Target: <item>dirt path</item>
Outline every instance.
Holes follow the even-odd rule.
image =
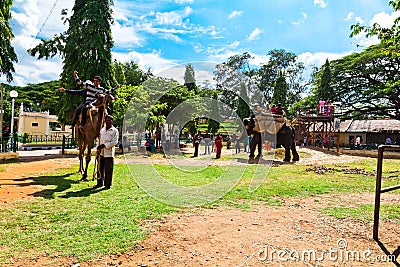
[[[74,259],[68,258],[51,259],[44,256],[33,260],[22,259],[8,266],[172,266],[375,266],[394,266],[372,238],[372,225],[348,219],[339,220],[320,213],[321,208],[337,204],[348,205],[355,203],[374,203],[374,194],[363,194],[335,195],[325,195],[301,199],[282,199],[283,206],[270,206],[257,202],[250,202],[252,209],[244,211],[238,208],[192,209],[185,213],[165,217],[159,221],[146,222],[151,235],[130,252],[120,255],[104,256],[94,261],[77,263]],[[19,199],[29,198],[32,193],[41,189],[29,184],[29,177],[77,163],[77,158],[54,158],[8,165],[6,172],[0,173],[0,199],[2,203]],[[390,253],[400,253],[400,230],[397,223],[385,222],[380,225],[382,230],[380,234],[383,244]],[[299,163],[308,165],[349,162],[360,158],[347,155],[334,155],[303,149],[312,156],[301,159]],[[400,203],[399,194],[385,194],[382,203]],[[147,159],[136,158],[139,163],[146,163]],[[348,257],[356,254],[356,258]],[[315,261],[313,256],[320,260]]]
[[[39,176],[44,173],[47,173],[58,169],[67,167],[78,162],[76,158],[47,156],[41,156],[29,159],[23,158],[19,163],[5,164],[7,166],[3,172],[0,172],[0,205],[9,202],[17,200],[33,198],[33,193],[42,190],[43,186],[31,184],[34,182],[31,178]]]

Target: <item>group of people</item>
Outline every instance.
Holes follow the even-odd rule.
[[[205,153],[203,154],[210,154],[210,147],[212,144],[212,138],[206,129],[206,131],[204,135],[202,135],[201,131],[198,131],[193,137],[193,141],[194,153],[193,157],[198,157],[199,153],[199,147],[203,139],[204,139],[205,149]],[[217,134],[214,139],[214,146],[216,154],[217,159],[221,157],[222,150],[223,144],[223,138],[221,134]]]
[[[284,116],[285,115],[283,107],[281,103],[276,104],[278,105],[273,104],[270,108],[270,112],[273,114],[280,115]]]
[[[110,115],[105,116],[105,124],[101,129],[99,133],[99,141],[97,147],[97,153],[99,157],[99,166],[97,178],[97,183],[93,188],[99,188],[104,185],[104,189],[110,189],[112,184],[113,168],[114,164],[115,148],[118,142],[119,134],[119,130],[113,126],[114,118]],[[62,87],[58,91],[76,95],[83,97],[83,103],[76,108],[71,121],[71,128],[74,128],[81,114],[81,119],[79,127],[81,131],[83,130],[87,120],[87,112],[94,104],[100,94],[109,93],[111,92],[100,85],[102,81],[101,76],[94,76],[93,81],[82,82],[78,75],[78,71],[74,71],[74,78],[78,85],[84,87],[80,90],[68,90]],[[120,87],[119,85],[110,90],[112,91]]]
[[[318,115],[328,116],[332,114],[334,110],[334,107],[330,99],[328,98],[326,101],[321,98],[318,103]]]
[[[221,155],[224,140],[222,135],[220,134],[215,135],[214,137],[206,130],[204,134],[199,130],[193,137],[192,143],[194,148],[194,152],[193,157],[198,157],[200,150],[200,146],[204,146],[204,155],[210,154],[210,152],[215,152],[217,160]],[[244,138],[233,133],[232,138],[229,136],[226,137],[226,149],[230,149],[234,147],[236,154],[242,152],[242,143],[244,152],[249,152],[251,151],[250,147],[253,146],[258,148],[258,154],[260,158],[262,146],[268,151],[271,150],[271,144],[267,141],[261,146],[261,136],[256,134],[254,141],[254,134],[247,136],[245,134]]]
[[[275,115],[285,116],[285,113],[283,105],[281,103],[275,104],[271,104],[273,105],[268,104],[264,107],[262,107],[257,103],[253,105],[255,109],[256,110],[254,110],[256,114],[263,113],[269,113],[269,112]]]
[[[400,145],[400,138],[399,136],[393,141],[391,137],[389,135],[385,140],[385,145],[391,145],[395,144],[396,145]]]

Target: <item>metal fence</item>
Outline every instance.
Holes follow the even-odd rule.
[[[16,152],[18,149],[18,135],[19,134],[15,133],[11,136],[7,137],[0,137],[0,152],[4,153],[5,152]]]
[[[56,135],[36,135],[22,134],[24,135],[20,136],[20,142],[23,144],[62,144],[62,143],[64,136]]]
[[[62,154],[65,154],[65,149],[73,149],[78,147],[77,140],[77,138],[75,138],[70,135],[63,135],[62,138]]]

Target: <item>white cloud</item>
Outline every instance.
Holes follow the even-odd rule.
[[[391,13],[393,14],[389,14],[382,12],[375,14],[371,20],[368,25],[371,26],[375,23],[376,23],[385,28],[390,28],[393,24],[395,19],[400,16],[400,12],[398,11],[396,12]],[[375,36],[374,36],[367,38],[364,33],[361,33],[353,38],[355,41],[356,46],[363,48],[365,48],[375,44],[379,44],[379,39]],[[361,18],[357,17],[354,18],[355,21],[361,23],[359,24],[364,24],[364,22]]]
[[[352,53],[354,52],[352,51],[348,51],[350,52],[338,53],[333,53],[319,52],[313,53],[309,52],[305,52],[298,55],[298,60],[302,62],[307,66],[315,66],[319,67],[323,65],[327,59],[330,61],[342,58],[343,57]]]
[[[363,21],[362,18],[357,16],[357,17],[354,18],[354,20],[358,23],[363,24],[364,23],[364,19]]]
[[[161,12],[157,12],[155,16],[156,16],[156,22],[159,24],[170,24],[181,25],[182,23],[182,19],[181,15],[174,11],[170,12],[166,12],[162,13]]]
[[[233,19],[239,17],[243,14],[243,11],[238,11],[236,10],[234,11],[230,14],[228,18],[231,19]]]
[[[353,12],[349,12],[344,20],[347,21],[349,21],[353,19],[354,17],[354,13]]]
[[[301,13],[303,17],[303,19],[298,19],[300,20],[291,22],[292,24],[296,26],[300,25],[300,24],[305,22],[307,19],[307,14],[303,12],[301,12]]]
[[[113,52],[113,58],[120,62],[134,61],[142,70],[146,70],[150,68],[153,74],[157,74],[176,65],[178,63],[174,60],[165,59],[161,57],[161,51],[155,51],[148,53],[139,53],[134,51],[127,53],[119,53]]]
[[[19,36],[14,38],[12,44],[16,51],[19,56],[19,63],[14,65],[15,69],[15,73],[13,74],[14,80],[12,83],[14,85],[23,86],[29,83],[36,83],[54,80],[59,79],[59,76],[62,71],[62,60],[57,56],[54,57],[48,60],[38,60],[34,57],[30,56],[26,51],[32,43],[35,44],[39,41],[32,38]]]
[[[364,22],[364,20],[360,17],[359,16],[355,16],[354,12],[349,12],[344,20],[347,21],[351,21],[353,20],[358,23],[363,24]]]
[[[156,15],[156,21],[157,23],[162,25],[166,24],[175,25],[182,25],[183,23],[183,19],[191,14],[193,10],[189,7],[184,7],[186,8],[182,11],[159,12],[156,12],[155,17]]]
[[[250,64],[254,66],[258,66],[259,67],[264,64],[268,61],[268,57],[267,55],[263,55],[253,54],[251,53],[252,58],[250,60]]]
[[[374,23],[377,23],[383,27],[386,28],[388,28],[392,26],[394,22],[394,20],[400,16],[400,12],[398,11],[396,11],[389,15],[389,14],[382,12],[375,14],[371,20],[370,23],[371,27]]]
[[[259,36],[262,32],[258,27],[254,29],[251,33],[247,39],[248,41],[252,41],[258,39]]]
[[[14,36],[12,44],[18,56],[18,63],[14,64],[15,70],[13,74],[14,79],[11,84],[21,86],[31,83],[36,83],[59,79],[59,75],[62,70],[62,62],[60,58],[56,56],[48,60],[38,60],[28,54],[26,50],[32,48],[40,42],[35,38],[37,35],[41,38],[51,38],[54,34],[64,32],[67,26],[62,23],[60,14],[62,9],[67,9],[70,11],[74,3],[73,0],[58,1],[57,5],[54,5],[54,1],[42,0],[33,0],[29,1],[21,0],[14,0],[14,4],[12,7],[12,19],[10,23],[13,29]],[[5,81],[2,76],[0,81]]]
[[[143,41],[143,38],[136,33],[135,31],[135,27],[133,26],[126,26],[122,25],[116,21],[115,22],[111,27],[112,33],[112,35],[114,40],[117,47],[129,47],[136,46],[140,45]]]
[[[240,42],[239,41],[235,41],[233,42],[227,46],[228,48],[232,49],[236,49],[240,44]]]
[[[304,71],[303,76],[306,81],[309,80],[313,70],[313,66],[317,67],[321,67],[326,61],[327,58],[330,61],[342,58],[343,57],[351,54],[355,51],[347,51],[349,52],[339,53],[335,53],[317,52],[313,53],[309,52],[305,52],[298,55],[298,61],[303,62],[305,66],[306,67]]]
[[[361,34],[358,35],[353,37],[354,41],[355,39],[354,43],[357,47],[366,48],[372,45],[377,44],[380,42],[378,38],[375,36],[367,38],[365,35]]]
[[[314,5],[319,6],[320,8],[324,8],[328,5],[327,4],[324,0],[314,0]]]
[[[175,0],[175,3],[182,4],[191,4],[195,1],[193,0]]]

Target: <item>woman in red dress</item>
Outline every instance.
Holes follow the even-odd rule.
[[[221,135],[219,133],[214,140],[215,145],[216,149],[216,158],[220,158],[221,157],[221,153],[222,147],[223,146],[222,143],[223,140]]]

